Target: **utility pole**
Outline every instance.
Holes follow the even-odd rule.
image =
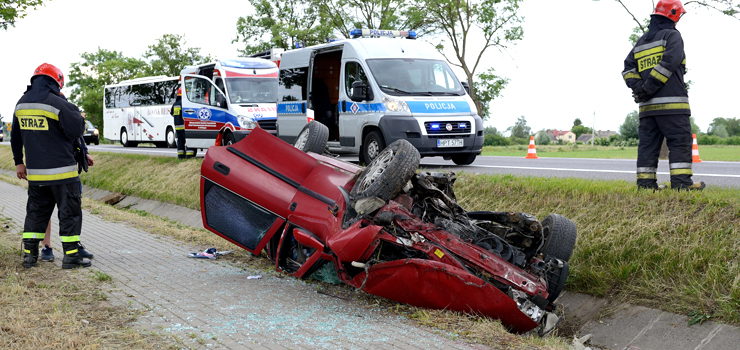
[[[592,148],[594,145],[594,140],[596,136],[595,123],[595,110],[593,114],[594,116],[594,118],[592,132]]]

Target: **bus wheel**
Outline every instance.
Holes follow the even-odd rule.
[[[121,130],[120,137],[120,141],[123,147],[134,147],[138,144],[137,143],[129,141],[127,132],[126,128],[122,128]]]
[[[476,158],[477,155],[474,153],[471,153],[467,154],[453,155],[451,158],[453,162],[457,165],[468,165],[473,163]]]
[[[166,134],[166,142],[167,148],[176,148],[176,140],[174,131],[171,127],[167,127]]]
[[[364,161],[369,164],[386,148],[386,145],[383,137],[379,130],[375,130],[369,133],[368,133],[364,140],[362,152]]]
[[[222,145],[225,146],[231,145],[235,143],[235,138],[232,132],[225,132],[222,141]]]

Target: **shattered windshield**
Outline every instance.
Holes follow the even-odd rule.
[[[466,93],[446,62],[439,60],[411,59],[370,59],[366,61],[379,87],[386,93],[393,95],[445,95],[460,96]]]
[[[229,97],[231,103],[277,103],[277,82],[273,79],[241,77],[236,78],[226,78],[225,80]]]

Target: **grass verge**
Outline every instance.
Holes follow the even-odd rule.
[[[134,310],[123,307],[111,307],[102,286],[110,281],[110,277],[99,271],[90,269],[62,270],[54,264],[41,262],[34,268],[26,269],[22,267],[20,247],[21,234],[9,232],[12,222],[0,214],[0,311],[4,316],[0,318],[0,348],[9,349],[161,349],[180,348],[178,339],[163,334],[143,332],[132,327],[139,314]]]
[[[536,145],[537,157],[570,158],[624,159],[637,159],[637,147],[621,147],[599,146],[592,147],[589,145]],[[740,161],[740,146],[722,145],[699,145],[700,158],[705,161]],[[511,146],[487,146],[483,148],[482,156],[506,156],[523,157],[527,155],[528,145],[515,145]]]

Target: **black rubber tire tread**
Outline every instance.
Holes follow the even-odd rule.
[[[406,140],[400,139],[385,147],[394,152],[394,156],[382,174],[363,192],[359,193],[358,185],[368,174],[367,170],[373,166],[374,161],[368,165],[359,177],[351,192],[351,196],[357,199],[368,197],[377,197],[384,201],[395,198],[413,176],[420,163],[420,155],[417,149],[410,143]]]
[[[549,214],[542,222],[543,230],[549,230],[549,234],[547,238],[546,244],[543,250],[545,256],[551,256],[567,262],[571,256],[575,246],[577,238],[577,230],[576,226],[570,219],[558,214]]]
[[[319,154],[323,154],[326,149],[328,141],[329,134],[329,130],[327,126],[319,122],[314,120],[305,125],[299,134],[303,133],[308,128],[308,137],[304,146],[300,149],[305,152],[311,152]]]
[[[373,130],[365,136],[362,147],[360,151],[362,156],[361,163],[364,162],[369,165],[368,161],[371,162],[373,161],[367,153],[367,148],[370,143],[369,140],[374,138],[379,146],[379,150],[378,155],[386,147],[384,139],[382,133],[378,130]]]
[[[468,165],[472,164],[475,160],[477,156],[475,153],[468,153],[470,154],[465,154],[455,155],[451,157],[452,161],[457,165]]]
[[[230,132],[226,132],[223,137],[222,141],[222,145],[225,146],[227,146],[236,143],[235,136]],[[228,142],[231,141],[231,143]]]

